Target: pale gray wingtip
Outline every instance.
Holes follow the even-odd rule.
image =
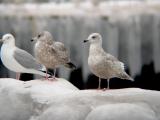
[[[120,76],[121,79],[131,80],[129,81],[134,81],[134,79],[128,75],[128,74],[124,72],[124,74],[123,72]]]

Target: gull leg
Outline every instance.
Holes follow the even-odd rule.
[[[55,67],[54,72],[51,78],[47,78],[51,81],[56,80],[56,69]]]
[[[20,75],[20,73],[16,73],[16,79],[19,80],[20,78],[21,73]]]
[[[107,89],[110,89],[109,85],[110,79],[107,79]]]
[[[107,79],[107,88],[103,88],[103,91],[109,90],[110,89],[109,85],[110,79]]]
[[[54,75],[52,77],[53,80],[56,80],[56,67],[54,70]]]
[[[47,76],[48,71],[46,67],[46,74],[45,79],[48,80],[49,80],[48,75]]]
[[[99,76],[99,79],[98,90],[102,89],[101,88],[101,78]]]

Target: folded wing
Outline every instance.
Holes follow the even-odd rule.
[[[42,69],[42,65],[38,63],[32,55],[25,51],[21,49],[17,48],[14,52],[14,58],[18,61],[19,65],[20,63],[23,67],[31,69],[35,69],[39,70]]]

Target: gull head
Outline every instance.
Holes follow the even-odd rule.
[[[90,42],[92,44],[102,44],[102,36],[98,33],[93,33],[91,34],[90,34],[86,40],[83,41],[85,42]]]
[[[53,38],[50,32],[46,31],[42,31],[44,32],[41,32],[35,37],[31,39],[32,43],[34,40],[35,42],[39,41],[39,42],[52,43],[53,42]]]
[[[0,39],[1,42],[6,43],[15,43],[15,39],[13,35],[9,33],[4,35],[3,34],[2,39]]]

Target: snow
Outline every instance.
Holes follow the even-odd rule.
[[[97,116],[101,116],[98,120],[117,120],[119,118],[122,120],[131,120],[129,119],[138,120],[156,120],[155,114],[153,110],[150,109],[147,105],[145,106],[138,105],[134,104],[126,103],[121,103],[119,104],[112,104],[101,106],[100,106],[96,108],[90,113],[89,114],[86,119],[87,120],[97,120],[97,117]]]
[[[145,90],[137,88],[131,88],[112,90],[108,90],[104,91],[100,90],[80,90],[71,84],[66,80],[59,77],[57,81],[35,80],[26,82],[20,81],[13,79],[2,78],[0,81],[0,120],[160,120],[160,92],[158,91]]]

